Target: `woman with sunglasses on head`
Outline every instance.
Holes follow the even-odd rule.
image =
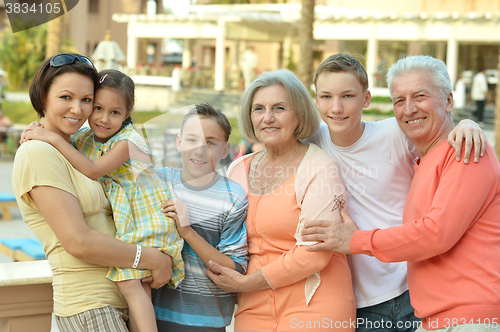
[[[80,172],[91,179],[99,179],[111,204],[116,230],[116,238],[136,245],[156,248],[169,255],[173,261],[171,278],[168,285],[175,289],[184,277],[184,267],[181,253],[183,242],[176,228],[175,221],[164,214],[161,210],[162,203],[172,198],[170,190],[154,170],[156,159],[144,139],[134,130],[131,117],[133,111],[135,86],[132,79],[118,70],[108,69],[100,72],[99,84],[95,94],[93,111],[88,120],[89,127],[83,127],[71,137],[71,143],[55,133],[42,127],[28,128],[23,134],[25,140],[41,140],[52,145]],[[151,290],[149,283],[140,281],[151,275],[150,270],[133,268],[110,267],[107,278],[117,283],[129,306],[129,329],[134,332],[146,331],[157,332],[155,314],[151,298]]]
[[[23,218],[43,245],[53,272],[54,311],[59,329],[63,332],[88,331],[111,331],[126,332],[128,316],[127,304],[115,283],[106,278],[109,266],[132,267],[151,270],[153,279],[150,287],[159,288],[169,281],[172,270],[172,259],[154,248],[142,247],[142,254],[139,246],[123,242],[114,238],[115,230],[110,204],[99,182],[90,179],[75,169],[62,154],[48,143],[32,140],[21,145],[15,156],[13,175],[13,187]],[[88,58],[74,54],[60,54],[44,62],[39,69],[30,86],[30,99],[43,127],[57,134],[69,142],[71,137],[84,123],[92,112],[95,89],[98,83],[98,73]]]

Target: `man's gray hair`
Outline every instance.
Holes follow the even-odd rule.
[[[410,56],[399,60],[392,65],[388,71],[387,76],[387,84],[392,96],[392,90],[391,85],[394,78],[398,76],[415,72],[426,72],[430,73],[433,80],[434,85],[439,88],[444,98],[446,98],[452,91],[452,87],[449,75],[446,66],[444,62],[430,56],[422,55],[418,55],[416,56]]]

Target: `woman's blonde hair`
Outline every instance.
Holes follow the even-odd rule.
[[[320,118],[318,113],[315,108],[312,98],[308,91],[300,81],[291,71],[284,69],[280,69],[275,71],[268,71],[263,73],[249,85],[240,100],[240,106],[239,127],[242,134],[247,140],[254,141],[259,141],[256,137],[251,118],[253,99],[256,92],[262,88],[280,85],[284,87],[288,94],[294,110],[299,120],[299,124],[295,131],[295,139],[305,139],[314,135],[319,129]]]

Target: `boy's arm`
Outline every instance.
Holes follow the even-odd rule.
[[[177,228],[181,236],[191,247],[202,260],[208,268],[209,264],[209,261],[212,260],[223,266],[233,269],[236,269],[234,261],[229,257],[222,253],[211,245],[195,231],[192,228],[189,224],[188,218],[187,209],[186,205],[180,199],[174,198],[176,199],[171,199],[163,203],[162,210],[167,216],[173,218],[176,222]]]
[[[484,156],[487,144],[487,139],[483,131],[477,123],[469,119],[465,119],[460,121],[456,127],[452,130],[448,136],[448,144],[455,148],[456,161],[460,161],[461,157],[463,140],[465,140],[464,157],[464,163],[468,164],[473,144],[474,146],[474,162],[479,162],[479,156]]]
[[[236,270],[241,273],[246,273],[248,262],[248,248],[246,222],[245,223],[248,206],[248,202],[243,191],[239,196],[235,196],[234,202],[232,207],[224,221],[219,243],[217,247],[218,250],[232,259],[236,266]]]

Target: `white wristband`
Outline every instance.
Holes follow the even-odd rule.
[[[134,262],[132,266],[132,268],[136,269],[139,263],[141,256],[141,248],[143,248],[139,245],[137,245],[136,257],[135,258]]]

